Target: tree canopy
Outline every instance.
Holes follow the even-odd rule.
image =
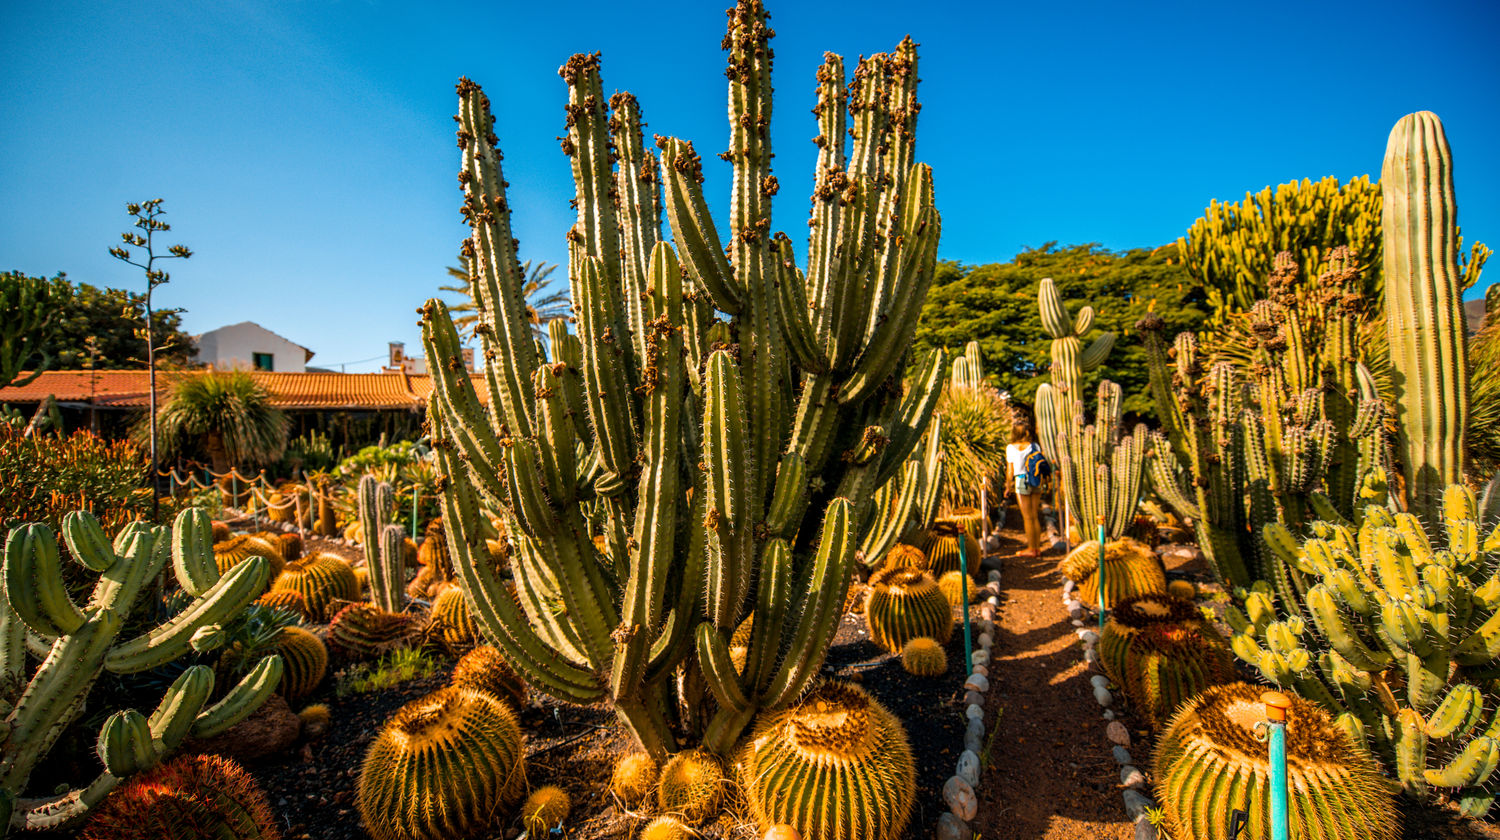
[[[102,288],[69,280],[63,272],[50,279],[49,303],[55,310],[48,329],[55,328],[45,349],[52,357],[51,369],[76,370],[90,367],[90,337],[95,342],[93,367],[103,369],[143,369],[146,365],[146,343],[142,334],[144,295],[121,289]],[[182,331],[180,311],[156,309],[152,318],[158,363],[165,367],[185,367],[192,363],[195,347],[192,337]]]
[[[1167,322],[1169,334],[1202,328],[1209,313],[1202,289],[1191,281],[1172,247],[1111,252],[1096,243],[1059,247],[1053,242],[1021,252],[1009,263],[968,266],[949,261],[940,263],[917,329],[916,346],[919,350],[939,346],[958,353],[969,339],[979,342],[987,379],[1023,403],[1032,403],[1037,387],[1047,380],[1050,363],[1050,340],[1042,327],[1038,306],[1038,289],[1042,278],[1051,277],[1072,311],[1087,303],[1096,309],[1095,329],[1113,331],[1120,337],[1103,367],[1085,376],[1085,393],[1090,393],[1101,377],[1119,383],[1125,395],[1124,411],[1154,417],[1143,346],[1134,337],[1134,324],[1152,306]]]

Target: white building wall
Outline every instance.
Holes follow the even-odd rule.
[[[254,353],[271,353],[273,370],[279,372],[305,372],[308,354],[306,349],[252,322],[247,321],[205,332],[197,338],[197,361],[213,365],[216,369],[255,369]]]

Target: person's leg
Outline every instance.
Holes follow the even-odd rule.
[[[1039,494],[1034,492],[1021,497],[1023,509],[1023,515],[1030,554],[1040,556]]]

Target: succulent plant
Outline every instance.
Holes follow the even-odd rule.
[[[1233,658],[1226,643],[1211,626],[1187,627],[1158,624],[1144,628],[1130,642],[1124,652],[1124,687],[1126,696],[1151,726],[1160,728],[1166,724],[1179,707],[1208,687],[1232,681],[1234,675]]]
[[[443,519],[456,573],[481,627],[536,688],[571,703],[607,702],[641,746],[660,760],[678,748],[662,701],[678,663],[694,653],[719,705],[703,741],[720,755],[730,751],[759,710],[793,703],[818,672],[837,625],[857,551],[872,560],[884,554],[929,495],[928,458],[912,459],[932,412],[945,366],[940,352],[909,358],[911,335],[935,267],[940,220],[933,203],[930,169],[914,162],[916,53],[913,41],[862,60],[849,86],[841,57],[828,53],[818,75],[820,146],[806,271],[798,268],[790,239],[772,232],[770,30],[760,0],[741,0],[728,21],[730,149],[736,204],[725,226],[715,225],[703,196],[703,166],[691,143],[659,138],[660,162],[642,140],[640,104],[626,92],[606,98],[597,55],[575,55],[560,70],[569,91],[567,152],[576,183],[578,220],[568,235],[577,335],[561,319],[551,322],[545,365],[532,337],[489,100],[466,78],[458,86],[465,214],[474,232],[462,250],[478,311],[488,409],[460,364],[460,341],[445,304],[434,298],[423,307],[423,337],[435,382],[429,417],[442,473]],[[490,562],[482,506],[501,512],[514,552],[519,607]],[[743,673],[730,667],[726,638],[752,609],[759,616]],[[663,210],[676,247],[659,240]],[[903,395],[901,376],[910,361],[916,375]]]
[[[565,790],[557,786],[544,786],[532,792],[521,807],[522,823],[528,837],[543,837],[559,827],[566,820],[571,808],[571,799]]]
[[[196,650],[209,650],[225,641],[225,625],[265,589],[269,560],[254,556],[221,575],[212,555],[210,519],[198,508],[180,512],[171,529],[130,522],[110,541],[93,515],[74,511],[63,518],[62,533],[72,559],[101,577],[88,604],[80,609],[65,589],[57,541],[50,527],[31,524],[12,528],[5,543],[3,601],[0,605],[0,675],[22,690],[8,707],[6,747],[0,755],[0,828],[59,829],[74,825],[127,777],[156,765],[188,736],[213,737],[251,714],[277,688],[283,667],[280,657],[268,656],[212,706],[207,703],[214,687],[214,673],[205,665],[189,665],[166,690],[157,709],[148,718],[132,709],[113,713],[101,728],[97,751],[106,770],[89,785],[37,799],[22,799],[34,768],[83,709],[91,687],[103,669],[119,674],[134,674],[164,666]],[[170,619],[127,641],[117,639],[136,602],[169,561],[188,603]],[[50,651],[33,672],[25,656],[29,640]]]
[[[619,759],[612,772],[609,790],[628,808],[636,808],[657,789],[659,774],[658,763],[646,752],[633,752],[625,755]]]
[[[940,521],[951,522],[966,534],[976,540],[983,536],[982,531],[984,523],[981,511],[976,507],[959,506],[952,509],[945,515],[938,520]]]
[[[902,567],[886,567],[872,575],[865,607],[865,615],[872,641],[888,651],[898,654],[911,639],[925,636],[944,644],[951,637],[953,624],[952,607],[929,573]]]
[[[654,819],[643,828],[639,840],[691,840],[695,836],[688,826],[678,819],[671,816],[662,816]]]
[[[525,795],[526,783],[522,733],[508,704],[486,693],[451,685],[404,705],[388,722],[372,744],[364,761],[358,791],[359,809],[364,826],[375,840],[431,840],[480,834],[503,820]]]
[[[399,613],[404,605],[403,589],[405,582],[405,531],[399,525],[389,524],[393,512],[395,492],[391,485],[367,473],[360,481],[358,489],[359,521],[361,525],[361,542],[365,550],[371,599],[376,606],[388,613]]]
[[[1197,596],[1197,587],[1190,581],[1178,579],[1168,581],[1167,590],[1167,594],[1177,599],[1192,602]]]
[[[1122,433],[1122,388],[1108,379],[1099,383],[1093,423],[1084,426],[1085,407],[1080,399],[1069,411],[1062,411],[1060,391],[1045,383],[1037,392],[1036,411],[1043,450],[1055,454],[1054,462],[1067,500],[1070,530],[1076,529],[1081,536],[1093,532],[1098,523],[1103,522],[1106,539],[1123,538],[1134,522],[1136,509],[1145,485],[1148,434],[1144,424],[1137,424],[1129,435]]]
[[[915,796],[915,767],[905,731],[899,720],[860,688],[848,683],[824,682],[797,705],[762,717],[739,758],[738,776],[750,809],[762,829],[774,824],[791,824],[805,840],[894,840],[904,836]]]
[[[439,592],[433,601],[431,611],[431,621],[445,648],[454,655],[462,655],[481,641],[477,624],[470,613],[465,596],[459,586],[449,585]]]
[[[450,677],[451,685],[483,691],[510,703],[516,708],[525,707],[527,699],[527,686],[507,662],[498,649],[486,644],[474,648],[459,658]]]
[[[672,756],[661,769],[657,789],[657,802],[659,810],[679,817],[692,825],[708,819],[718,812],[727,783],[721,760],[714,754],[702,749],[693,749],[680,752]]]
[[[266,557],[269,563],[273,581],[284,567],[284,560],[279,547],[276,543],[254,534],[235,535],[222,542],[214,543],[212,549],[215,563],[221,574],[226,573],[237,564],[253,556]]]
[[[926,637],[916,637],[907,642],[901,651],[901,664],[904,670],[916,676],[934,677],[946,674],[948,667],[947,655],[943,646],[934,640]]]
[[[286,532],[275,535],[275,543],[278,551],[283,561],[290,561],[298,559],[302,556],[304,545],[301,535],[295,532]]]
[[[961,560],[966,561],[969,569],[978,569],[982,558],[982,552],[977,539],[965,532],[957,524],[947,523],[940,519],[929,532],[925,550],[928,558],[928,570],[936,577],[954,571],[960,570]],[[960,558],[960,541],[962,540],[964,556]]]
[[[310,704],[297,713],[301,723],[301,733],[303,738],[307,740],[315,740],[322,737],[327,731],[331,723],[331,710],[326,704]]]
[[[214,519],[211,523],[212,543],[217,544],[230,539],[233,534],[229,525],[225,522]]]
[[[1156,626],[1180,627],[1196,629],[1205,626],[1204,618],[1194,604],[1162,593],[1146,593],[1123,598],[1115,604],[1101,632],[1098,646],[1101,668],[1109,679],[1121,686],[1126,685],[1125,668],[1126,651],[1132,641],[1145,629]]]
[[[312,618],[308,611],[306,600],[300,593],[292,590],[284,589],[280,590],[272,589],[257,599],[255,603],[273,608],[292,612],[304,619]]]
[[[328,632],[329,645],[342,655],[357,660],[374,658],[410,644],[419,633],[421,628],[415,618],[409,614],[388,612],[372,603],[360,601],[346,605],[330,620]]]
[[[114,792],[86,823],[81,834],[82,840],[136,840],[140,838],[171,838],[175,840],[279,840],[280,836],[266,794],[246,771],[230,759],[207,755],[180,756],[134,777]]]
[[[1169,835],[1207,840],[1230,840],[1228,814],[1233,808],[1245,811],[1250,817],[1244,840],[1270,840],[1268,745],[1257,735],[1256,726],[1266,719],[1261,687],[1237,683],[1209,688],[1182,708],[1158,741],[1155,759],[1156,791]],[[1290,836],[1312,840],[1335,838],[1391,840],[1400,836],[1398,813],[1386,782],[1372,757],[1354,744],[1321,707],[1294,696],[1287,714],[1286,746]]]
[[[963,609],[978,598],[978,587],[972,578],[959,571],[953,571],[943,574],[938,580],[938,588],[951,605],[956,609]]]
[[[1164,594],[1166,590],[1165,572],[1160,560],[1150,548],[1139,542],[1127,538],[1109,542],[1105,548],[1104,569],[1105,609],[1111,609],[1125,598],[1149,593]],[[1062,573],[1078,585],[1079,598],[1086,604],[1095,605],[1099,603],[1099,542],[1093,540],[1082,543],[1071,551],[1060,566]]]
[[[287,627],[281,630],[272,650],[281,656],[284,664],[280,691],[289,703],[294,704],[311,694],[322,681],[327,669],[328,652],[324,643],[314,634],[300,627]]]
[[[273,590],[284,589],[294,591],[303,596],[308,615],[316,620],[326,620],[346,602],[359,601],[358,585],[353,570],[346,561],[334,554],[320,553],[302,557],[298,560],[287,563],[272,585]]]
[[[883,557],[880,565],[908,567],[926,571],[930,571],[930,563],[926,553],[919,547],[904,543],[897,543],[888,550]]]

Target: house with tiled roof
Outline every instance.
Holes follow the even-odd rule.
[[[195,361],[221,370],[238,369],[259,371],[300,373],[305,371],[307,362],[314,356],[314,352],[250,320],[211,330],[194,337],[197,348]]]

